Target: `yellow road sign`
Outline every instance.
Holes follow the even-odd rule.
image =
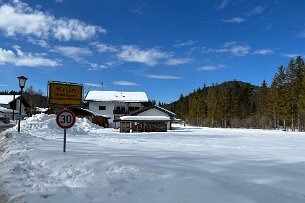
[[[78,84],[65,83],[59,82],[50,82],[48,83],[49,87],[49,104],[56,105],[75,106],[82,106],[83,90],[83,86]]]

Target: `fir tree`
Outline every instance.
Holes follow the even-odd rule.
[[[261,127],[265,128],[268,115],[269,104],[268,93],[268,89],[267,84],[265,80],[263,80],[262,84],[259,89],[257,93],[256,104],[256,112],[260,121],[260,127]]]
[[[280,119],[277,121],[282,121],[282,124],[284,128],[285,131],[286,129],[287,121],[290,120],[291,116],[290,111],[291,113],[291,101],[288,96],[289,94],[289,87],[287,81],[287,76],[285,72],[285,68],[283,66],[279,67],[278,72],[275,76],[273,80],[273,86],[275,87],[276,101],[275,101],[277,105],[277,117]]]
[[[222,127],[227,127],[227,123],[229,115],[229,108],[230,108],[229,104],[230,100],[229,95],[229,90],[228,86],[225,81],[225,83],[223,83],[218,87],[219,89],[218,93],[219,111],[219,117],[222,123]]]
[[[211,87],[209,87],[208,92],[207,102],[208,108],[208,118],[210,121],[210,125],[213,127],[217,127],[218,123],[219,113],[219,105],[218,90],[213,83]]]

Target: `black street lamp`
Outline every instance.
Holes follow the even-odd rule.
[[[22,97],[23,89],[25,86],[26,80],[29,79],[24,76],[21,76],[17,77],[19,80],[19,86],[21,89],[20,101],[19,99],[20,103],[19,110],[19,115],[18,128],[18,132],[20,132],[20,128],[21,112],[21,101]]]

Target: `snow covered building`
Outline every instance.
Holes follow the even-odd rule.
[[[1,109],[0,113],[0,117],[5,117],[11,119],[17,119],[19,114],[19,109],[20,103],[21,101],[21,115],[23,116],[27,115],[25,113],[25,107],[29,107],[29,104],[19,95],[0,95],[0,105]],[[14,118],[13,116],[14,114]]]
[[[172,112],[159,106],[150,106],[152,107],[147,107],[130,113],[126,116],[122,116],[119,120],[120,120],[120,132],[167,132],[165,131],[172,129],[171,125],[172,123],[175,119],[176,115]]]
[[[109,127],[119,127],[119,123],[116,122],[120,117],[143,108],[143,103],[148,103],[148,98],[146,92],[130,92],[108,91],[89,91],[85,97],[85,101],[88,102],[88,109],[101,115],[106,115],[109,119]]]

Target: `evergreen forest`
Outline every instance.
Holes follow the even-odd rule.
[[[269,86],[264,79],[259,87],[246,82],[236,81],[224,82],[220,84],[213,84],[208,87],[204,85],[188,95],[181,95],[178,101],[168,104],[161,105],[176,113],[177,117],[191,125],[195,126],[243,128],[258,128],[269,129],[296,130],[305,131],[305,67],[303,58],[299,56],[294,59],[291,59],[286,67],[280,66],[274,76]]]

